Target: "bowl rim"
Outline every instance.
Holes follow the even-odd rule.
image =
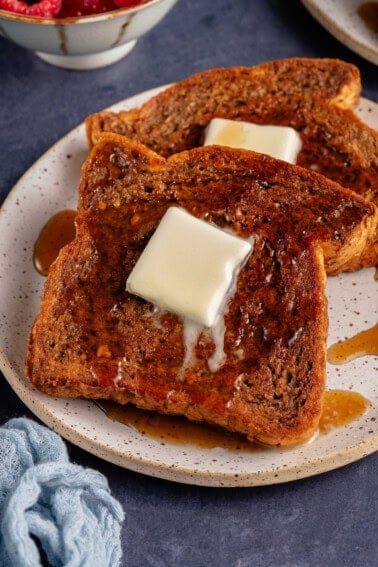
[[[123,8],[119,8],[109,11],[95,14],[62,18],[49,18],[30,16],[18,13],[0,9],[0,20],[3,19],[11,21],[35,24],[40,25],[55,25],[59,26],[65,24],[82,24],[94,21],[98,22],[104,20],[113,19],[120,16],[143,10],[154,4],[157,4],[166,0],[147,0],[142,4]]]

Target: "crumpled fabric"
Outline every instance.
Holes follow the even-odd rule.
[[[107,480],[99,472],[70,463],[64,442],[56,433],[28,418],[14,418],[0,428],[0,567],[38,567],[42,565],[39,547],[43,550],[51,567],[114,567],[120,564],[122,552],[120,537],[121,526],[124,516],[121,505],[111,496]]]

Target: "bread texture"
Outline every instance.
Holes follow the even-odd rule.
[[[324,257],[329,269],[336,271],[364,246],[367,230],[377,222],[375,207],[360,197],[315,173],[257,153],[214,146],[187,151],[165,159],[138,143],[116,134],[106,134],[92,150],[83,168],[79,191],[76,239],[64,248],[51,268],[44,291],[40,310],[29,336],[25,373],[33,385],[49,395],[68,397],[105,398],[168,414],[182,415],[192,420],[210,423],[271,445],[292,445],[306,440],[316,431],[320,418],[325,380],[327,322]],[[245,238],[253,236],[255,241],[253,252],[237,277],[235,293],[228,303],[224,317],[224,363],[215,371],[209,370],[209,361],[216,349],[211,329],[204,328],[199,335],[190,364],[184,364],[186,354],[182,320],[173,313],[156,312],[153,305],[125,291],[127,277],[167,209],[177,205],[198,217]]]
[[[211,119],[216,117],[247,121],[259,124],[268,124],[290,126],[300,133],[302,144],[297,163],[303,167],[316,171],[378,204],[378,133],[361,122],[352,110],[358,101],[361,87],[358,69],[352,65],[334,59],[307,59],[296,58],[274,61],[250,68],[215,69],[194,75],[172,86],[145,103],[140,109],[117,113],[106,111],[87,117],[86,124],[89,144],[95,143],[103,131],[116,132],[139,141],[165,157],[203,144],[205,129]],[[364,250],[345,270],[355,270],[361,267],[375,265],[378,261],[378,235],[374,235]]]
[[[108,131],[132,137],[139,137],[140,141],[164,157],[197,146],[203,133],[203,129],[213,117],[228,117],[234,119],[242,119],[274,114],[280,114],[280,110],[289,108],[295,111],[298,107],[306,104],[313,105],[315,96],[340,108],[354,108],[360,98],[361,84],[359,71],[355,66],[336,59],[322,59],[292,58],[268,62],[252,67],[237,67],[212,69],[191,76],[177,83],[151,99],[140,108],[116,113],[105,111],[90,115],[86,121],[88,139],[91,145],[97,142],[102,132]]]

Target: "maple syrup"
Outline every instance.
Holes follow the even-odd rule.
[[[328,349],[327,356],[328,363],[336,364],[342,364],[359,357],[367,355],[378,355],[378,325],[376,325],[371,328],[361,332],[352,337],[333,345]]]
[[[75,238],[76,231],[75,226],[76,211],[70,210],[63,210],[54,215],[45,225],[42,229],[34,246],[33,262],[36,269],[42,276],[47,276],[51,265],[58,255],[61,248],[70,242]]]
[[[327,434],[333,429],[347,424],[357,419],[362,415],[367,412],[371,404],[365,397],[358,393],[352,391],[336,390],[325,391],[323,405],[323,410],[319,426],[319,432],[322,434]]]
[[[364,22],[367,28],[376,33],[378,33],[378,2],[364,2],[357,8],[357,13]]]
[[[163,415],[150,411],[140,409],[130,405],[122,406],[110,401],[101,400],[98,405],[102,408],[110,419],[123,423],[132,427],[141,433],[163,442],[179,444],[191,444],[203,448],[223,448],[236,451],[254,452],[264,450],[264,447],[250,442],[238,435],[230,432],[226,432],[207,425],[191,422],[182,417]]]
[[[191,422],[182,417],[163,415],[150,411],[140,409],[130,405],[122,406],[114,402],[102,399],[98,404],[110,419],[131,426],[141,433],[163,442],[179,444],[190,444],[203,448],[223,448],[233,451],[256,452],[272,449],[257,443],[252,443],[237,434],[221,430],[208,425]],[[363,396],[355,392],[340,390],[331,390],[324,393],[323,410],[319,426],[319,434],[327,434],[333,429],[347,424],[357,419],[369,410],[370,402]]]
[[[151,411],[142,410],[130,405],[123,406],[107,400],[102,400],[98,405],[103,409],[109,418],[133,427],[140,432],[163,442],[182,444],[186,443],[191,444],[204,448],[224,448],[229,450],[251,452],[261,451],[267,448],[259,444],[249,442],[241,436],[206,425],[191,422],[182,417],[162,415]],[[51,264],[57,257],[61,248],[73,240],[76,232],[75,225],[76,212],[72,210],[63,210],[52,217],[42,229],[35,244],[33,260],[36,268],[40,274],[47,275]],[[364,414],[370,408],[370,402],[360,394],[355,392],[340,390],[325,391],[323,409],[319,427],[320,434],[327,434],[333,429],[347,424]],[[378,325],[332,346],[328,349],[328,361],[334,364],[341,364],[360,356],[378,354]]]

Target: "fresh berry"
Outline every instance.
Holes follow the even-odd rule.
[[[39,17],[56,17],[60,18],[73,17],[77,17],[107,12],[120,8],[129,8],[146,3],[150,0],[41,0],[32,4],[32,0],[0,0],[0,9],[25,15]]]
[[[42,0],[39,2],[33,4],[29,4],[21,0],[0,0],[0,8],[9,11],[29,16],[50,18],[51,17],[55,17],[59,12],[61,8],[62,0]]]
[[[63,0],[62,7],[58,17],[61,18],[83,16],[106,12],[117,9],[117,7],[113,1],[114,0]]]

